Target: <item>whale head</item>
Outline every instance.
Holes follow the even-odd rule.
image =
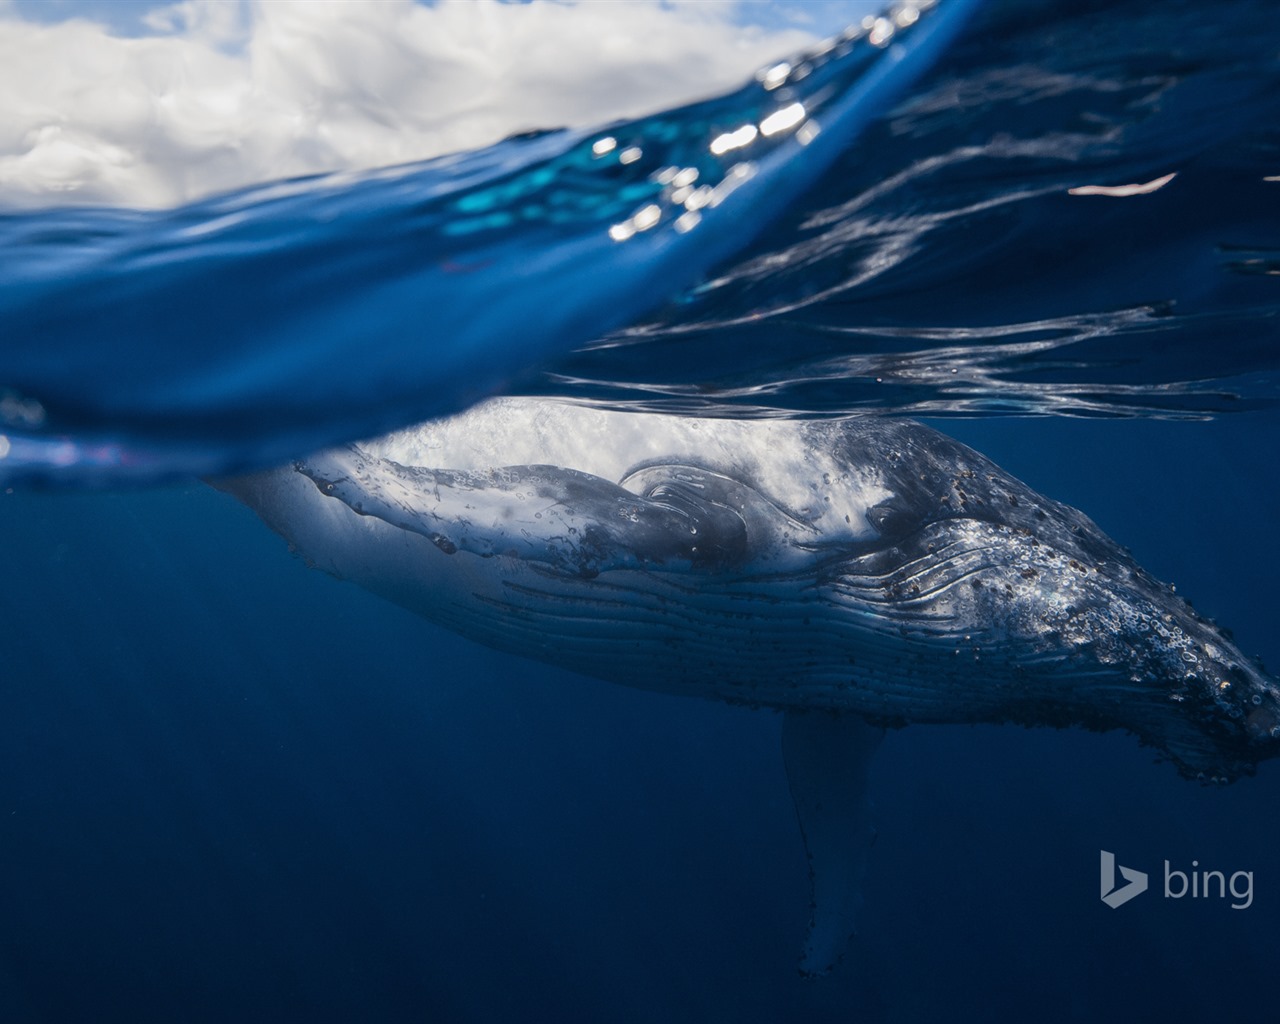
[[[1280,754],[1280,689],[1259,663],[1243,654],[1228,633],[1197,612],[1174,588],[1155,579],[1082,512],[1039,494],[966,446],[917,424],[854,426],[851,439],[864,457],[885,468],[891,498],[867,512],[878,528],[878,543],[847,561],[831,586],[837,597],[879,618],[882,628],[929,652],[938,688],[966,687],[973,717],[1041,725],[1125,728],[1168,757],[1185,777],[1222,783],[1253,772],[1257,762]],[[914,720],[947,720],[948,709],[922,709]],[[947,656],[965,671],[949,674],[944,668]]]

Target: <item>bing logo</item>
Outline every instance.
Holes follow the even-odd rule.
[[[1191,898],[1196,899],[1231,899],[1230,907],[1236,910],[1247,909],[1253,903],[1253,871],[1236,871],[1230,874],[1215,870],[1198,870],[1199,862],[1193,859],[1191,871],[1174,870],[1169,861],[1164,860],[1164,898],[1169,899]],[[1117,864],[1115,854],[1104,850],[1100,852],[1100,899],[1114,910],[1147,891],[1149,879],[1148,873]],[[1125,884],[1117,887],[1117,872]]]
[[[1118,869],[1127,884],[1116,889],[1116,875],[1117,867],[1114,854],[1108,851],[1101,851],[1100,877],[1101,885],[1101,900],[1114,910],[1148,889],[1148,874],[1120,865]]]

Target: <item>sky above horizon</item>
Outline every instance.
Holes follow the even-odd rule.
[[[0,0],[0,208],[95,204],[161,208],[262,181],[309,173],[385,166],[489,144],[516,131],[563,126],[584,126],[648,113],[735,87],[761,66],[811,43],[875,6],[862,0],[782,3],[631,0],[500,2],[493,0],[378,0],[189,0],[171,5],[129,0]]]

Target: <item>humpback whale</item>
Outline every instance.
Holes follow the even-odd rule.
[[[784,760],[810,863],[814,902],[802,971],[821,974],[835,962],[854,927],[872,830],[867,801],[867,767],[886,729],[917,723],[995,722],[1128,730],[1190,777],[1220,783],[1251,773],[1259,760],[1280,754],[1280,689],[1225,633],[1143,569],[1083,513],[1037,493],[975,451],[921,423],[870,416],[816,421],[710,419],[577,407],[539,399],[494,399],[457,417],[309,456],[291,465],[222,482],[314,566],[367,588],[473,639],[607,681],[782,711]]]

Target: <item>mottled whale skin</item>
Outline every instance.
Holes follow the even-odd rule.
[[[1129,730],[1195,779],[1228,782],[1280,751],[1280,690],[1224,633],[1142,568],[1083,513],[1035,492],[973,450],[921,424],[872,416],[818,421],[718,420],[590,409],[536,400],[500,399],[455,417],[225,483],[314,566],[368,588],[474,640],[612,682],[783,710],[786,763],[813,870],[815,908],[805,970],[829,967],[852,927],[867,839],[865,769],[884,728],[909,724],[998,722]]]
[[[312,457],[292,467],[240,479],[233,489],[316,566],[374,591],[484,643],[626,685],[778,708],[818,708],[855,713],[889,726],[917,722],[1004,722],[1128,729],[1164,752],[1186,775],[1232,779],[1280,750],[1280,698],[1276,686],[1216,627],[1143,569],[1084,514],[1033,491],[969,448],[923,425],[873,417],[823,421],[730,421],[605,411],[506,398],[454,418]]]

